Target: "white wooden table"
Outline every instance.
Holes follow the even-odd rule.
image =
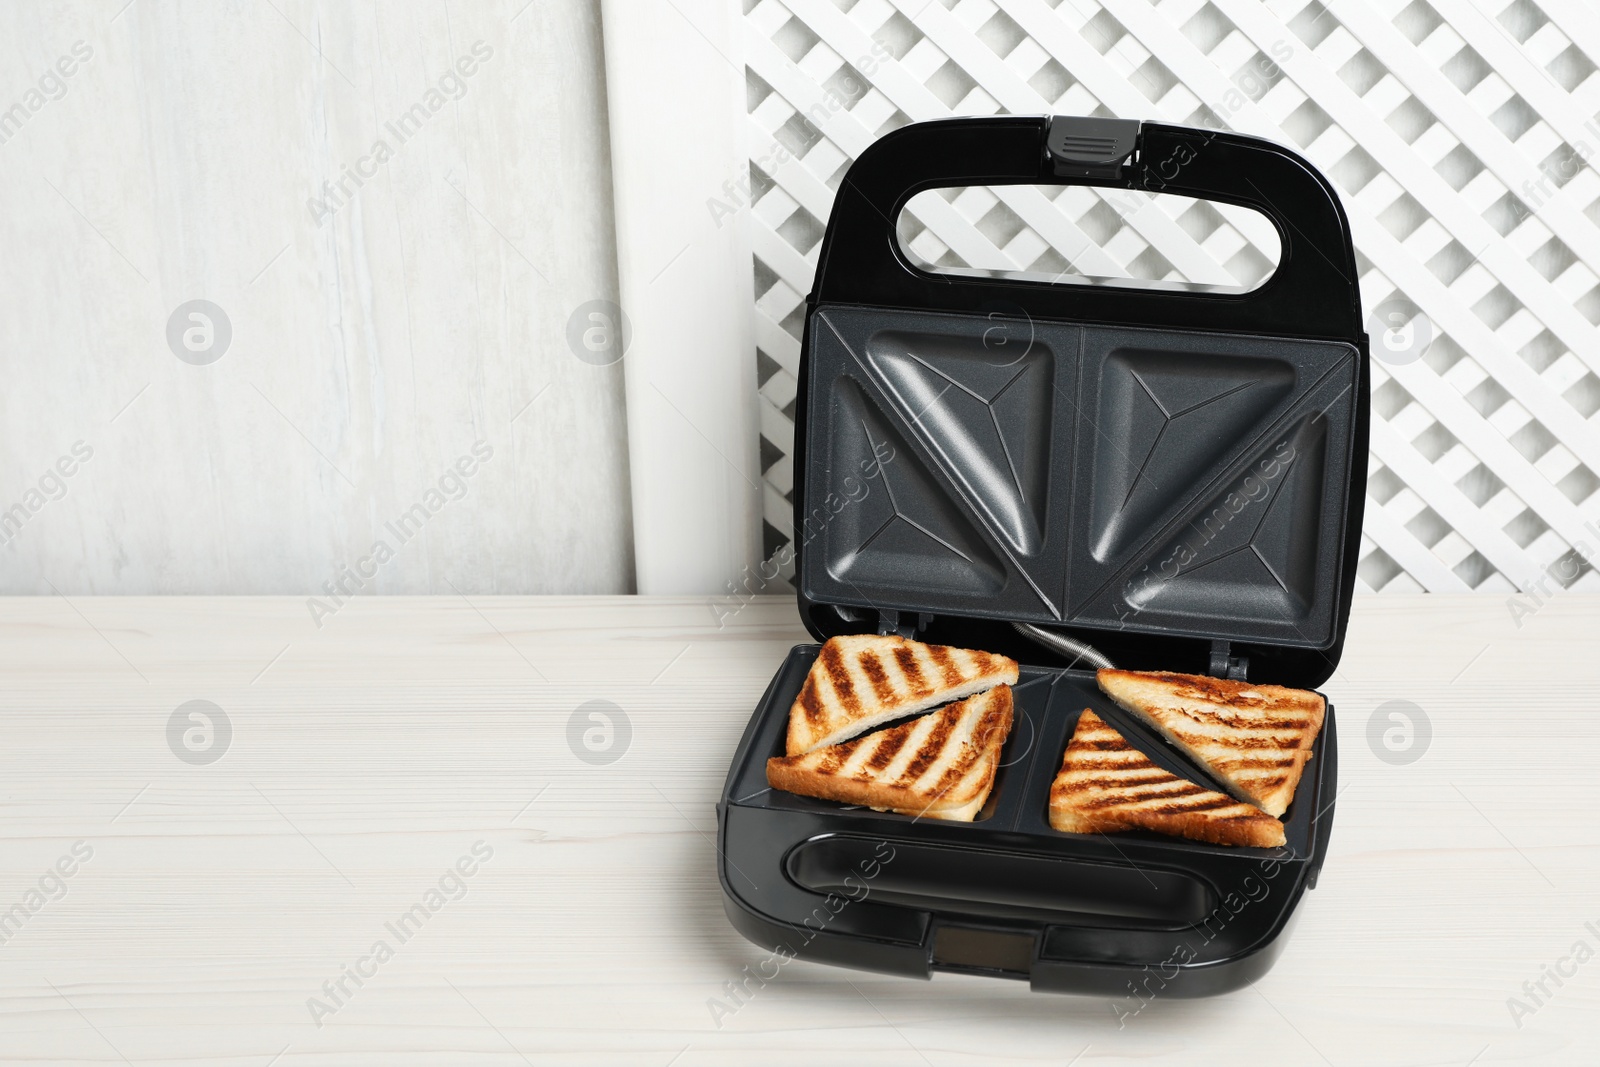
[[[1600,750],[1600,600],[1560,593],[1519,627],[1500,598],[1372,597],[1357,600],[1343,669],[1326,687],[1341,717],[1341,792],[1330,857],[1280,964],[1254,988],[1212,1000],[1155,1002],[1121,1028],[1107,1000],[1030,994],[1024,984],[947,975],[922,983],[795,962],[718,1027],[707,1002],[764,953],[740,939],[723,917],[713,854],[714,803],[739,732],[787,646],[805,638],[788,599],[757,600],[719,629],[704,599],[356,598],[317,628],[297,598],[0,599],[0,1062],[277,1065],[350,1064],[984,1064],[1447,1064],[1600,1063],[1600,901],[1594,753]],[[1365,739],[1368,718],[1393,699],[1421,706],[1433,729],[1424,755],[1406,766],[1381,761]],[[207,764],[178,758],[167,737],[174,710],[194,699],[213,702],[232,725],[224,756]],[[632,728],[610,734],[614,763],[587,763],[568,742],[568,718],[591,699],[613,702]],[[202,720],[175,749],[198,761],[224,744],[216,714],[207,751]]]

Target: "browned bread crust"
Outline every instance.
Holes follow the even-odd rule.
[[[1112,833],[1136,828],[1223,845],[1274,847],[1286,843],[1282,822],[1250,805],[1182,779],[1158,767],[1090,709],[1083,710],[1049,794],[1049,822],[1054,829],[1076,833]]]
[[[1325,701],[1317,693],[1278,686],[1178,673],[1098,670],[1100,688],[1124,709],[1141,717],[1169,740],[1213,771],[1237,798],[1254,803],[1269,815],[1283,815],[1291,802],[1325,717]]]
[[[844,741],[899,718],[906,717],[1002,684],[1015,684],[1019,675],[1016,661],[986,652],[916,642],[894,635],[848,635],[831,638],[823,646],[791,708],[785,754],[795,755]]]
[[[1013,700],[1010,687],[1004,684],[900,725],[810,752],[768,759],[767,778],[773,788],[809,796],[932,818],[970,821],[983,806],[994,784],[1001,748],[1013,722]]]

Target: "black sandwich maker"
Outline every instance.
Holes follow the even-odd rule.
[[[807,309],[796,414],[794,525],[799,612],[814,637],[879,632],[1007,654],[1021,662],[1014,723],[991,798],[971,824],[919,819],[769,790],[764,762],[783,751],[788,712],[819,646],[795,646],[765,693],[734,756],[718,808],[719,876],[732,925],[781,962],[793,957],[924,978],[947,970],[1029,980],[1035,990],[1103,994],[1135,1007],[1154,995],[1201,996],[1242,987],[1271,968],[1302,893],[1314,886],[1329,843],[1338,769],[1332,707],[1285,819],[1287,845],[1272,849],[1215,846],[1146,832],[1088,835],[1057,832],[1047,822],[1048,793],[1081,710],[1089,706],[1167,770],[1206,784],[1205,772],[1099,693],[1091,663],[1203,674],[1314,689],[1334,672],[1343,646],[1359,547],[1369,427],[1368,353],[1349,226],[1332,185],[1298,154],[1262,140],[1230,133],[1105,118],[993,117],[911,124],[878,140],[851,166],[836,196]],[[1277,271],[1247,293],[1181,285],[1064,284],[974,271],[933,273],[909,261],[894,225],[911,196],[936,187],[1075,184],[1169,193],[1254,208],[1272,220],[1282,245]]]

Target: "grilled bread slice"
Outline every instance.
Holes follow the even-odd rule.
[[[825,643],[790,710],[786,754],[795,755],[839,743],[898,718],[909,716],[1002,684],[1016,684],[1019,666],[1013,659],[984,652],[921,643],[892,635],[850,635],[833,637]]]
[[[1001,684],[989,690],[900,725],[806,753],[770,758],[766,774],[771,787],[795,793],[911,815],[970,822],[983,806],[993,786],[1002,745],[1014,721],[1011,687]]]
[[[1097,677],[1102,690],[1123,708],[1141,717],[1171,741],[1213,771],[1237,798],[1253,803],[1272,816],[1282,815],[1291,802],[1326,712],[1323,697],[1308,691],[1211,677],[1172,673],[1100,670]]]
[[[1286,843],[1282,823],[1253,806],[1179,778],[1158,767],[1089,709],[1083,710],[1049,795],[1049,822],[1054,829],[1076,833],[1109,833],[1141,828],[1216,844],[1273,847]]]

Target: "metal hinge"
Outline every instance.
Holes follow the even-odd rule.
[[[1248,657],[1232,655],[1230,643],[1225,640],[1213,640],[1211,644],[1210,660],[1208,673],[1212,676],[1242,681],[1247,680],[1249,662]]]
[[[901,612],[897,610],[880,608],[878,612],[878,622],[877,631],[879,635],[896,634],[902,638],[911,639],[920,631],[927,629],[935,617],[930,613],[919,613]]]

